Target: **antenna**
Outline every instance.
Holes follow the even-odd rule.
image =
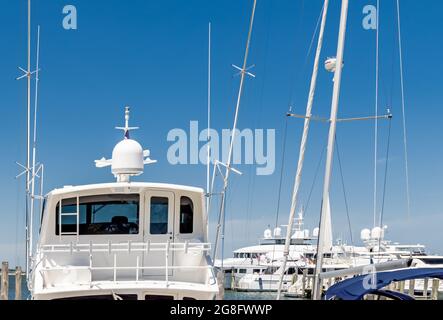
[[[27,16],[28,20],[27,37],[27,67],[26,71],[23,67],[18,67],[20,71],[24,73],[15,80],[20,80],[27,77],[27,134],[26,161],[26,165],[16,163],[25,170],[16,177],[19,177],[24,174],[26,175],[25,190],[26,194],[25,209],[25,229],[26,237],[25,241],[26,245],[26,268],[27,278],[29,275],[29,261],[31,252],[30,249],[30,229],[29,222],[28,205],[30,190],[30,176],[31,172],[30,163],[30,152],[31,130],[31,76],[38,71],[31,71],[31,0],[28,0],[28,12]]]
[[[31,71],[31,0],[28,0],[27,56],[27,70],[21,67],[17,67],[23,74],[15,79],[18,80],[27,78],[27,142],[26,155],[27,153],[26,165],[16,162],[23,171],[15,177],[18,178],[26,174],[25,192],[26,194],[25,209],[25,230],[26,236],[25,240],[26,246],[26,275],[28,281],[31,267],[30,265],[33,252],[33,236],[35,208],[35,199],[40,200],[40,210],[43,206],[43,182],[44,168],[43,164],[36,163],[37,145],[37,121],[38,103],[39,65],[40,37],[40,26],[38,26],[37,31],[36,70]],[[34,112],[33,127],[31,125],[31,79],[33,74],[36,74],[35,83]],[[40,178],[39,191],[39,195],[35,196],[35,182],[36,178]],[[32,152],[32,165],[31,162],[31,128],[33,128],[32,136],[33,141]]]
[[[157,162],[156,160],[152,160],[149,158],[150,154],[150,150],[143,150],[141,145],[136,141],[129,138],[129,131],[131,130],[140,129],[137,127],[129,127],[130,109],[127,105],[125,108],[125,126],[115,128],[124,131],[124,139],[115,146],[112,153],[112,158],[110,159],[101,158],[100,160],[95,160],[95,164],[97,168],[107,167],[111,166],[111,171],[117,179],[117,182],[129,182],[131,176],[137,176],[142,174],[144,169],[144,165],[152,164]]]
[[[126,139],[130,139],[129,132],[132,130],[136,130],[140,128],[138,127],[129,127],[130,112],[130,108],[131,107],[127,106],[125,108],[125,126],[123,127],[115,127],[116,129],[125,131],[124,132],[124,138]]]
[[[30,233],[29,248],[31,255],[33,251],[33,223],[35,203],[34,199],[35,195],[35,187],[36,165],[36,155],[37,133],[37,123],[38,101],[38,95],[39,73],[39,61],[40,39],[40,26],[38,26],[37,31],[37,41],[36,64],[35,91],[34,108],[33,141],[32,160],[32,164],[31,171],[32,175],[31,186],[31,191],[30,222]]]
[[[211,148],[209,143],[211,138],[210,134],[211,122],[210,123],[211,117],[211,22],[209,22],[208,27],[208,88],[207,86],[208,93],[207,100],[208,98],[207,105],[207,126],[208,124],[207,133],[207,156],[206,189],[207,194],[206,205],[206,209],[209,213],[210,197],[211,197],[210,190],[210,154]]]

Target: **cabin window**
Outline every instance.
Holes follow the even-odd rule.
[[[183,234],[189,234],[193,233],[193,220],[194,208],[192,200],[190,198],[183,196],[180,200],[180,233]]]
[[[423,262],[430,265],[438,265],[443,264],[443,259],[439,258],[421,258],[423,259],[419,259]]]
[[[296,269],[294,267],[290,267],[287,271],[287,274],[291,275],[295,273],[296,273]]]
[[[111,301],[115,300],[114,296],[112,295],[94,295],[92,296],[83,296],[71,297],[54,299],[54,300],[67,301],[79,301],[86,300],[84,301],[97,300],[107,300]],[[138,300],[138,296],[135,294],[127,294],[121,295],[123,294],[117,294],[117,296],[121,298],[123,300]]]
[[[247,270],[245,269],[239,269],[239,273],[242,274],[246,274],[247,272]]]
[[[268,275],[273,274],[278,270],[278,267],[269,267],[265,270],[264,274]]]
[[[145,298],[145,300],[174,300],[174,298],[173,296],[165,295],[146,295]]]
[[[168,230],[168,213],[169,199],[166,197],[151,197],[150,212],[150,234],[156,235],[163,234],[167,234]]]
[[[111,194],[109,195],[100,195],[80,197],[78,211],[78,231],[77,228],[77,198],[62,199],[60,211],[60,201],[56,208],[56,235],[60,234],[59,229],[61,224],[61,232],[68,234],[92,235],[127,234],[139,234],[139,194]],[[58,222],[61,217],[61,223]]]

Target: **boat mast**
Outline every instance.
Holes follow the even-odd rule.
[[[347,20],[349,0],[342,0],[341,16],[337,52],[335,76],[334,77],[334,84],[331,111],[329,137],[328,140],[327,155],[325,173],[323,192],[322,207],[320,221],[318,245],[317,246],[317,255],[315,273],[313,292],[312,298],[316,300],[321,299],[321,282],[319,276],[322,270],[323,261],[323,257],[325,246],[330,244],[325,243],[327,237],[326,233],[331,231],[331,223],[329,197],[330,182],[331,178],[333,158],[338,110],[343,63],[344,50],[345,44]]]
[[[233,149],[236,136],[236,132],[239,112],[240,105],[244,87],[244,83],[246,75],[253,76],[248,70],[247,64],[251,39],[253,28],[255,12],[256,8],[257,0],[254,0],[250,22],[248,35],[245,52],[243,64],[242,68],[234,66],[236,68],[240,70],[241,77],[237,100],[231,139],[227,163],[225,164],[220,163],[225,167],[224,183],[223,190],[221,196],[220,208],[217,227],[214,248],[214,262],[217,256],[218,245],[222,223],[224,226],[225,216],[225,211],[226,193],[228,186],[229,176],[232,169],[231,166]],[[224,236],[222,233],[222,239]]]
[[[301,183],[303,166],[305,157],[306,145],[308,137],[312,114],[312,110],[314,99],[317,81],[318,70],[323,41],[325,26],[326,24],[329,0],[324,1],[322,20],[320,29],[316,54],[314,64],[309,94],[306,111],[306,117],[304,123],[304,128],[300,146],[299,157],[293,192],[292,195],[290,213],[285,242],[283,262],[282,265],[282,270],[285,270],[289,254],[292,231],[294,222],[297,205],[298,196]],[[279,300],[281,296],[281,292],[284,275],[283,271],[280,276],[278,288],[277,300]]]

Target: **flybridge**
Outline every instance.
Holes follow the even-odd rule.
[[[152,164],[157,162],[156,160],[152,160],[149,158],[150,154],[150,150],[143,150],[142,146],[136,141],[130,138],[130,131],[133,130],[140,129],[137,127],[129,127],[130,107],[125,107],[125,126],[115,128],[124,131],[124,139],[117,144],[114,148],[111,159],[107,159],[103,158],[95,161],[96,167],[101,168],[111,166],[111,170],[118,182],[129,182],[130,176],[137,176],[142,174],[144,169],[144,165]]]

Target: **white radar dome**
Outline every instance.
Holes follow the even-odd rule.
[[[264,232],[264,238],[267,239],[271,239],[272,237],[272,230],[268,228],[268,230],[267,228]]]
[[[275,238],[281,237],[282,233],[282,229],[279,227],[275,227],[273,233]]]
[[[372,229],[371,233],[371,237],[374,239],[382,239],[384,236],[384,231],[383,229],[379,227],[376,227]]]
[[[112,173],[115,175],[125,174],[132,175],[137,175],[143,173],[144,165],[143,147],[136,141],[131,139],[125,139],[118,143],[114,148],[112,154]]]
[[[325,62],[325,68],[328,72],[332,72],[332,73],[336,71],[337,61],[338,60],[334,57],[330,57],[332,58],[328,58]],[[342,66],[344,66],[344,63],[342,63]]]
[[[367,229],[363,229],[361,232],[361,240],[365,241],[370,240],[371,236],[371,230]]]
[[[300,230],[296,230],[292,236],[291,238],[294,239],[304,239],[304,231]]]
[[[102,168],[111,166],[111,170],[118,182],[129,182],[131,176],[136,176],[142,174],[144,170],[144,165],[152,164],[158,162],[155,160],[151,160],[149,157],[150,153],[149,150],[143,150],[142,146],[136,141],[130,138],[129,132],[132,130],[138,129],[138,127],[129,127],[129,123],[130,107],[125,107],[125,126],[115,128],[124,131],[124,139],[115,146],[113,150],[111,159],[102,158],[99,160],[95,160],[95,167]]]

